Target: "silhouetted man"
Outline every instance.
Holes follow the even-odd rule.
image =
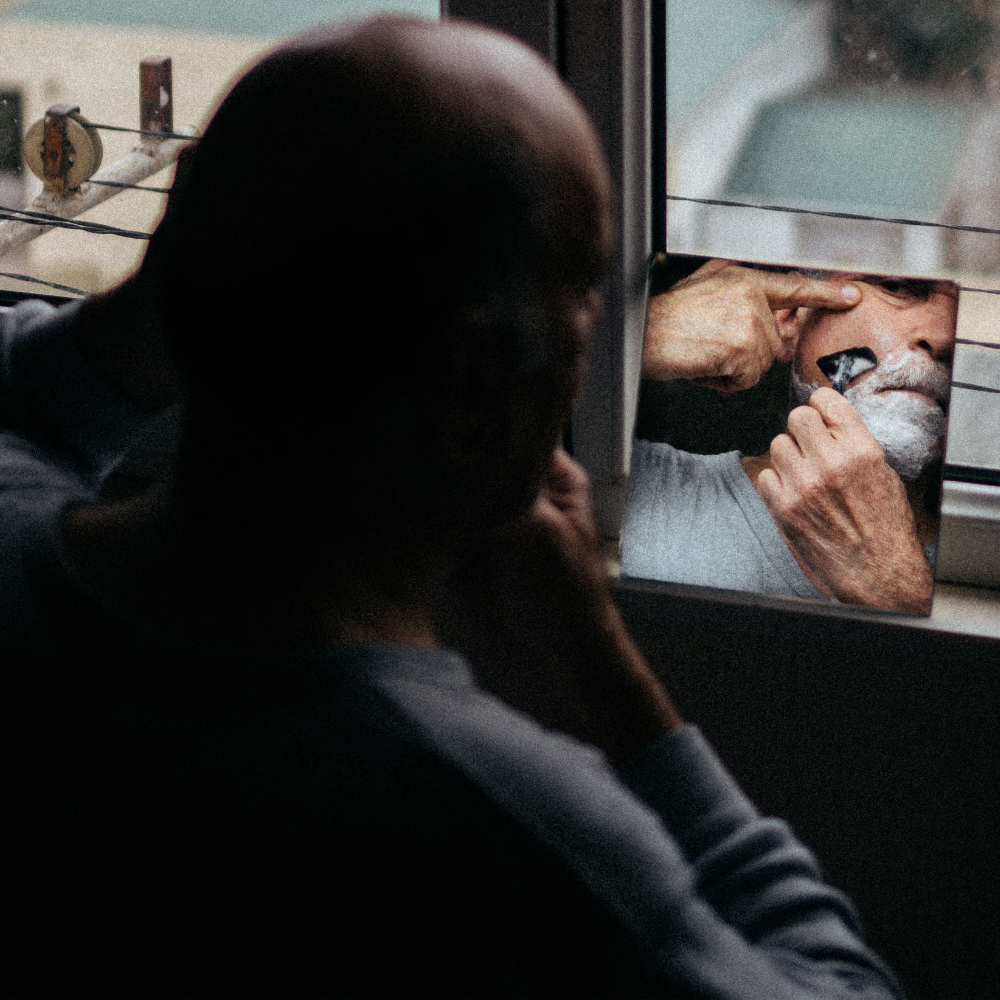
[[[262,61],[227,96],[187,165],[139,276],[111,294],[56,312],[31,304],[5,317],[1,390],[6,422],[0,457],[7,721],[18,765],[4,808],[14,831],[15,880],[4,901],[16,918],[6,979],[16,994],[243,996],[697,995],[701,996],[890,996],[893,980],[859,939],[849,907],[782,823],[760,819],[696,731],[683,723],[626,633],[607,589],[580,467],[556,448],[598,305],[594,288],[610,249],[609,180],[594,132],[578,104],[546,63],[510,38],[465,26],[385,18],[306,35]],[[173,472],[149,490],[113,503],[97,495],[117,456],[183,383],[187,399],[183,437]],[[437,620],[450,616],[502,700],[476,683],[464,658],[439,648]],[[462,601],[441,599],[464,559]]]

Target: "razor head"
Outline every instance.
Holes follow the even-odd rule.
[[[842,394],[851,380],[876,366],[877,359],[873,351],[867,347],[858,346],[818,358],[817,364],[822,373],[831,380],[833,389]]]

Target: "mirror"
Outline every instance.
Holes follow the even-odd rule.
[[[628,503],[621,535],[621,567],[623,576],[923,614],[929,613],[940,512],[941,474],[956,331],[958,287],[949,281],[854,271],[810,271],[788,266],[662,254],[651,270],[643,367]]]

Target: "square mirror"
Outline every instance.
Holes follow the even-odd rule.
[[[929,614],[940,517],[941,477],[956,331],[958,286],[943,280],[852,271],[810,271],[779,263],[737,262],[682,255],[659,256],[650,271],[643,364],[628,501],[621,536],[622,576],[920,614]]]

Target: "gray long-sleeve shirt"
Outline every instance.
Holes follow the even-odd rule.
[[[615,770],[599,751],[537,724],[479,688],[463,658],[445,651],[373,645],[260,655],[182,644],[126,617],[79,581],[62,553],[59,524],[68,505],[93,500],[102,478],[152,417],[125,402],[88,370],[72,343],[75,312],[31,304],[0,316],[0,647],[4,652],[4,729],[12,736],[14,765],[4,791],[12,869],[4,904],[18,916],[4,979],[17,995],[351,996],[360,995],[643,995],[727,998],[881,998],[898,994],[892,977],[862,942],[850,904],[822,881],[816,862],[781,821],[761,818],[693,725],[665,737]]]

